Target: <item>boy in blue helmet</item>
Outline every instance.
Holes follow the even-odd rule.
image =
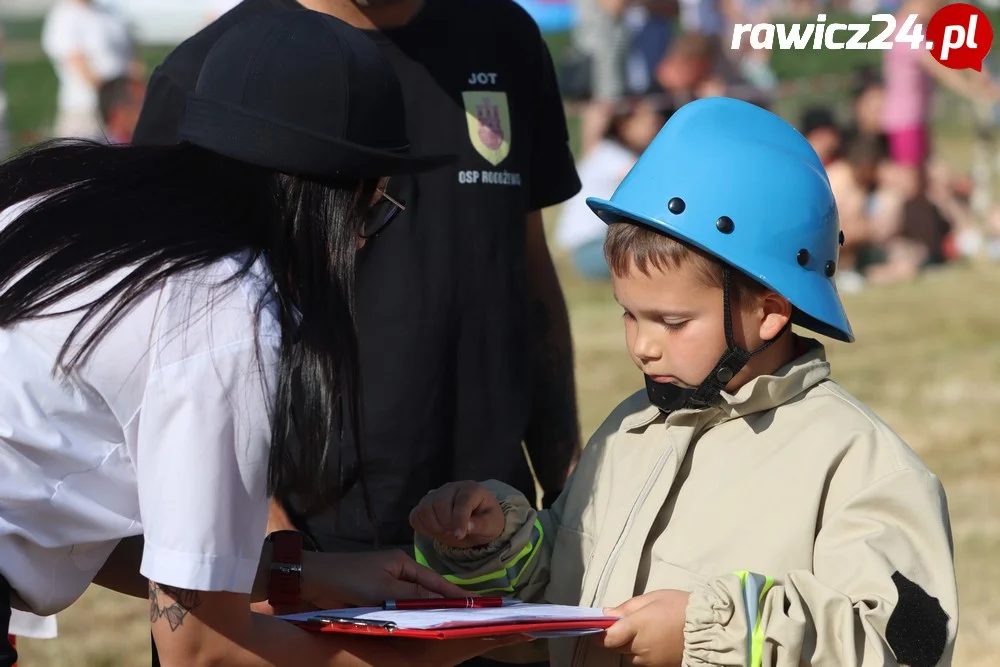
[[[903,664],[918,667],[950,663],[959,618],[951,536],[944,490],[936,477],[885,423],[833,381],[821,343],[792,333],[792,324],[848,343],[854,337],[833,282],[842,238],[828,180],[815,152],[797,131],[773,114],[737,100],[713,98],[687,104],[672,117],[609,201],[587,201],[610,227],[605,247],[617,301],[622,305],[628,351],[645,377],[646,389],[619,404],[591,439],[570,482],[551,510],[536,512],[519,492],[495,481],[453,483],[432,492],[411,512],[419,559],[472,592],[507,593],[523,600],[605,607],[622,619],[596,638],[551,641],[547,649],[555,667],[612,667],[624,662],[639,665],[842,666]]]

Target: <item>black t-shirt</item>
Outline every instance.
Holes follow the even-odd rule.
[[[455,479],[500,479],[534,497],[534,486],[521,445],[531,406],[526,281],[526,213],[565,201],[580,189],[551,57],[535,22],[512,0],[429,0],[406,28],[370,34],[396,69],[403,87],[410,140],[415,151],[459,154],[459,163],[430,173],[393,179],[389,191],[406,202],[407,208],[377,240],[365,247],[358,278],[358,313],[365,415],[365,465],[383,545],[407,546],[413,541],[407,514],[427,491]],[[180,46],[153,72],[135,143],[174,143],[187,92],[193,89],[201,63],[215,41],[230,27],[249,15],[300,7],[292,0],[247,0]],[[373,539],[359,490],[354,488],[337,513],[310,520],[306,527],[325,549],[364,548]]]

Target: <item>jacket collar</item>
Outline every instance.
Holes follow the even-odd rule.
[[[772,374],[756,377],[732,394],[723,391],[713,407],[697,410],[679,410],[666,417],[668,424],[713,421],[727,421],[770,410],[791,400],[807,391],[829,377],[830,365],[826,358],[824,345],[813,339],[797,337],[800,355]],[[622,429],[631,430],[647,426],[664,415],[656,406],[649,405],[643,409],[628,416],[622,422]]]

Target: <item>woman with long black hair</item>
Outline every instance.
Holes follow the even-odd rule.
[[[301,600],[321,606],[352,586],[373,597],[407,583],[425,594],[452,592],[444,579],[402,561],[380,571],[339,572],[331,554],[304,554],[294,537],[264,544],[269,497],[290,492],[318,509],[333,504],[359,474],[346,470],[332,488],[326,471],[340,467],[342,442],[360,449],[359,384],[353,305],[355,264],[359,249],[386,225],[401,205],[383,193],[387,176],[440,166],[446,159],[409,154],[400,88],[390,67],[365,35],[331,17],[305,10],[258,17],[235,27],[212,49],[187,108],[180,146],[147,148],[63,142],[38,146],[0,166],[0,377],[0,641],[11,607],[48,615],[68,607],[93,582],[131,594],[148,590],[152,631],[163,665],[451,665],[496,646],[498,642],[371,642],[317,636],[276,618],[251,614],[250,603],[267,595],[273,603]],[[0,666],[13,665],[14,649],[0,644]]]

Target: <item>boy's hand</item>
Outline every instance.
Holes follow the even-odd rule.
[[[453,548],[467,548],[485,545],[499,538],[505,527],[504,514],[494,494],[476,482],[464,481],[449,483],[428,493],[410,513],[410,524],[417,534],[434,538],[437,542]]]
[[[680,667],[685,643],[683,632],[689,593],[675,590],[659,590],[633,598],[613,609],[605,610],[607,615],[623,617],[596,639],[599,643],[628,657],[631,664],[649,667]]]

